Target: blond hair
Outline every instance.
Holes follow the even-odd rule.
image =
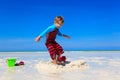
[[[54,20],[54,23],[62,23],[63,25],[64,21],[64,18],[61,16],[56,16]]]

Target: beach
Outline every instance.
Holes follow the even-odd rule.
[[[57,66],[50,63],[51,60],[47,51],[41,51],[37,52],[0,52],[0,80],[120,80],[120,51],[65,51],[64,55],[67,57],[67,61],[68,61],[72,62],[65,65],[66,66],[57,65]],[[17,59],[17,62],[22,61],[26,62],[24,66],[22,66],[8,67],[6,61],[7,58],[13,58],[13,57]],[[80,63],[84,63],[85,61],[85,65]]]

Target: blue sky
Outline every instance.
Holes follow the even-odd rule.
[[[71,36],[71,39],[66,39],[58,36],[56,40],[60,43],[65,50],[120,50],[120,1],[118,0],[59,0],[61,1],[55,0],[0,0],[0,51],[22,51],[43,50],[47,50],[44,44],[45,42],[45,37],[38,43],[37,43],[33,40],[45,29],[49,26],[53,24],[53,20],[55,16],[60,15],[64,16],[65,22],[63,26],[60,30],[61,32],[70,36]]]

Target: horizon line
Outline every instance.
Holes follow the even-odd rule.
[[[16,50],[14,51],[0,51],[1,52],[45,52],[49,50],[23,50],[19,51],[18,49],[18,51]],[[120,50],[63,50],[66,51],[120,51]]]

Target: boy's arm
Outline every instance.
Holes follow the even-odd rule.
[[[66,38],[70,39],[70,36],[63,34],[59,31],[58,30],[58,35],[61,36],[65,37]]]
[[[41,38],[41,36],[39,36],[34,40],[37,42],[39,42]]]
[[[36,42],[40,41],[41,38],[45,35],[55,29],[53,28],[51,26],[49,27],[42,32],[35,40]]]
[[[46,34],[48,33],[49,29],[48,27],[47,29],[42,32],[35,40],[37,42],[39,42],[42,37]]]
[[[63,34],[61,35],[64,37],[70,39],[70,36]]]
[[[62,34],[58,29],[58,31],[57,35],[62,36]]]
[[[40,34],[38,35],[41,37],[42,37],[51,31],[51,26],[46,29]]]

